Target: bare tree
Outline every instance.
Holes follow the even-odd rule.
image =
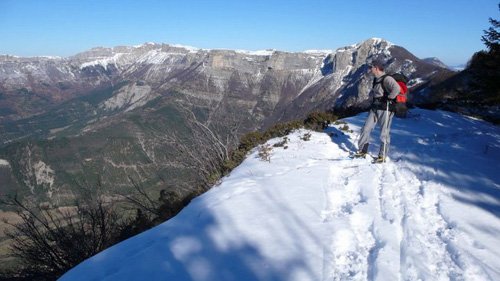
[[[237,146],[241,127],[241,123],[234,114],[226,114],[224,122],[215,122],[211,112],[205,122],[198,119],[192,108],[179,103],[176,108],[186,116],[185,121],[185,125],[189,135],[187,136],[175,131],[164,132],[160,132],[154,128],[150,128],[155,138],[159,139],[173,147],[176,151],[178,155],[178,165],[187,169],[197,172],[197,177],[193,183],[206,188],[214,184],[224,173],[224,163],[229,159],[231,150]],[[193,104],[189,102],[189,97],[186,97],[188,104]]]
[[[13,230],[6,233],[7,237],[12,239],[11,254],[20,260],[21,266],[18,276],[32,280],[53,280],[82,261],[96,254],[117,242],[123,227],[122,222],[122,216],[113,203],[105,201],[103,196],[89,194],[71,207],[64,207],[53,209],[46,209],[34,202],[23,202],[16,196],[12,198],[2,200],[2,203],[15,208],[22,221],[16,224],[3,221],[12,226]]]

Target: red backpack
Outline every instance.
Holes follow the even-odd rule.
[[[408,87],[407,88],[408,78],[403,74],[399,73],[396,73],[392,74],[385,75],[381,82],[382,87],[384,90],[384,92],[387,92],[385,88],[384,87],[383,79],[385,79],[385,77],[390,76],[394,78],[400,87],[400,92],[396,97],[396,102],[399,103],[406,103],[407,99]]]
[[[393,109],[395,113],[395,116],[401,118],[406,118],[408,109],[406,105],[408,89],[407,84],[409,80],[408,79],[404,74],[399,73],[395,73],[393,74],[389,74],[384,76],[384,77],[381,82],[382,87],[385,93],[387,94],[388,92],[384,87],[383,79],[385,79],[386,76],[390,76],[394,78],[400,87],[400,93],[396,96],[395,100],[395,104],[393,105]]]

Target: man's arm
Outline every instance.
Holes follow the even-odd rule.
[[[395,99],[398,94],[400,93],[400,87],[399,85],[393,77],[389,76],[388,75],[384,81],[383,81],[385,89],[387,89],[388,93],[389,93],[388,98],[391,99]]]

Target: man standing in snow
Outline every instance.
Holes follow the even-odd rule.
[[[387,154],[390,141],[390,128],[394,114],[394,109],[388,104],[396,98],[400,91],[400,87],[394,78],[388,75],[384,72],[385,66],[385,62],[380,59],[376,59],[368,64],[370,71],[375,77],[373,83],[373,87],[370,94],[373,98],[373,101],[366,121],[361,131],[358,143],[359,150],[352,156],[356,158],[365,157],[368,151],[370,135],[376,124],[378,124],[381,128],[381,132],[380,137],[381,141],[381,145],[378,157],[374,162],[377,163],[383,163]]]

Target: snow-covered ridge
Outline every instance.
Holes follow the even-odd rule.
[[[133,49],[126,53],[120,52],[114,53],[114,48],[106,50],[113,52],[113,56],[106,56],[91,60],[92,61],[85,62],[80,65],[80,69],[93,66],[101,66],[105,69],[107,69],[108,65],[117,65],[124,61],[128,61],[131,59],[125,59],[126,56],[138,56],[135,60],[136,62],[141,63],[161,64],[173,56],[185,56],[187,53],[163,50],[164,46],[182,49],[186,50],[189,53],[196,53],[200,51],[204,51],[208,52],[213,51],[224,51],[224,49],[211,50],[207,49],[201,49],[193,47],[181,45],[166,45],[151,43],[147,43],[142,45],[134,46],[135,50],[148,47],[153,47],[153,49],[139,55],[135,54]],[[255,51],[241,50],[226,50],[237,52],[235,53],[251,56],[271,56],[278,50],[272,49],[260,50]],[[305,52],[306,53],[312,55],[318,55],[325,56],[332,52],[329,50],[310,50]]]
[[[116,65],[118,60],[125,54],[122,53],[117,53],[110,57],[106,57],[99,59],[83,63],[80,65],[80,69],[81,69],[88,67],[101,65],[100,66],[107,70],[108,65],[110,64],[114,64]]]
[[[190,53],[196,53],[200,51],[204,51],[208,52],[213,51],[233,51],[237,53],[246,54],[244,55],[264,56],[271,55],[278,50],[273,49],[259,50],[254,51],[237,49],[233,50],[234,49],[227,49],[223,48],[217,49],[212,49],[200,48],[187,45],[177,44],[167,44],[149,43],[145,43],[145,44],[134,46],[136,48],[141,48],[147,46],[151,46],[160,47],[165,46],[183,49],[188,51]]]
[[[271,49],[252,51],[248,50],[210,49],[203,49],[195,47],[177,44],[168,44],[148,42],[143,44],[130,47],[124,46],[110,47],[97,47],[87,51],[68,58],[64,58],[53,56],[39,56],[30,58],[26,58],[9,55],[2,55],[0,57],[7,60],[12,59],[16,59],[27,60],[32,59],[55,60],[71,60],[76,59],[81,69],[94,66],[102,66],[105,70],[110,65],[131,64],[138,58],[139,62],[143,62],[157,64],[164,62],[168,56],[175,55],[185,55],[188,53],[219,51],[233,51],[239,54],[254,56],[270,56],[280,51],[275,49]],[[307,50],[300,52],[290,52],[293,53],[302,53],[314,55],[326,56],[330,54],[358,48],[362,43],[358,43],[353,45],[339,48],[336,50]],[[387,43],[386,50],[394,44],[380,38],[372,38],[364,42],[370,42],[375,45],[385,42]],[[185,50],[186,52],[181,51],[177,52],[174,50],[167,51],[170,47]]]
[[[92,66],[101,66],[105,69],[107,69],[108,65],[118,65],[124,62],[129,62],[130,58],[126,59],[127,56],[136,57],[133,61],[141,63],[161,64],[173,56],[184,56],[188,53],[196,53],[200,51],[212,51],[212,50],[202,49],[188,46],[178,45],[163,45],[151,43],[152,44],[145,44],[134,47],[136,51],[140,48],[151,47],[155,48],[144,53],[134,53],[133,49],[126,53],[115,53],[111,56],[106,56],[90,60],[92,61],[85,62],[80,65],[80,69]],[[233,51],[237,53],[252,56],[271,56],[277,50],[261,50],[257,51],[235,50]],[[183,52],[167,51],[163,49],[164,46],[187,50],[186,54]],[[113,53],[115,49],[108,49]],[[222,51],[220,50],[214,50],[215,51]]]
[[[500,199],[499,150],[490,148],[500,147],[500,129],[490,124],[451,113],[438,111],[412,110],[409,119],[394,119],[389,163],[372,165],[370,159],[348,159],[348,153],[356,148],[355,139],[366,118],[366,113],[344,120],[354,133],[341,131],[342,124],[332,126],[324,133],[300,130],[290,134],[286,147],[272,147],[270,162],[260,160],[257,148],[217,186],[195,199],[176,217],[152,229],[108,249],[66,273],[60,280],[282,280],[298,281],[337,280],[500,280],[500,236]],[[374,134],[370,153],[377,153],[378,134]],[[267,142],[271,146],[283,140],[279,138]],[[302,139],[307,133],[311,135],[309,142]]]
[[[98,50],[108,51],[116,55],[126,49],[131,52],[135,49],[149,48],[153,47],[159,49],[165,46],[184,49],[191,53],[195,53],[200,51],[225,50],[232,50],[230,49],[206,49],[180,44],[172,44],[149,42],[147,42],[142,44],[129,47],[125,46],[109,47],[96,47],[91,49],[90,51],[100,51]],[[258,50],[255,51],[238,49],[233,51],[247,55],[266,56],[271,55],[278,50],[274,49]],[[39,58],[59,60],[62,59],[68,59],[58,56],[49,56],[51,55],[43,56],[23,57],[7,54],[0,54],[0,57],[21,58]],[[306,50],[296,53],[319,54],[329,54],[335,51],[332,49],[318,50],[313,49],[311,50]],[[363,42],[371,41],[375,44],[379,44],[382,42],[387,42],[387,49],[395,44],[381,38],[371,38]],[[364,42],[337,48],[337,50],[356,48]],[[91,66],[94,61],[86,62]],[[94,64],[100,64],[99,62]]]

